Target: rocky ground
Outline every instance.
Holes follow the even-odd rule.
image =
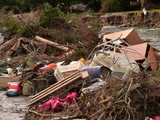
[[[10,98],[5,95],[5,92],[0,92],[0,120],[23,120],[24,118],[26,108],[27,102],[27,98],[25,97],[20,96],[18,97],[14,97]]]

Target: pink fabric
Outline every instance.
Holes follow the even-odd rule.
[[[157,116],[153,119],[156,120],[160,120],[160,116]]]
[[[59,98],[54,98],[51,102],[51,110],[55,111],[61,109],[63,107],[63,103],[61,99]]]
[[[73,92],[71,93],[70,93],[63,99],[58,98],[60,97],[55,97],[49,100],[41,105],[39,105],[39,110],[41,111],[45,111],[49,110],[56,111],[61,109],[61,107],[62,109],[65,103],[70,104],[72,104],[76,102],[77,93]]]
[[[63,107],[63,103],[60,98],[56,97],[55,97],[51,99],[39,106],[39,110],[42,111],[52,110],[55,111]]]
[[[52,100],[50,100],[46,102],[41,105],[39,105],[39,110],[41,111],[45,111],[50,109],[51,103]]]
[[[69,104],[73,104],[76,100],[77,96],[77,93],[75,92],[71,92],[73,93],[69,93],[64,99],[64,103],[65,102]]]

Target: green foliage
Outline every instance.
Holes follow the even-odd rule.
[[[22,36],[27,36],[25,37],[32,36],[33,35],[33,31],[31,30],[29,24],[28,26],[24,25],[21,24],[17,22],[14,18],[10,17],[5,17],[3,21],[0,22],[0,27],[4,27],[8,29],[6,30],[12,34],[16,34]]]
[[[73,4],[75,4],[81,2],[81,0],[0,0],[0,8],[5,7],[7,7],[7,9],[12,10],[18,12],[28,12],[40,5],[40,6],[46,3],[48,3],[54,7],[55,7],[59,6],[57,7],[64,9],[62,8],[68,7]]]
[[[120,8],[120,4],[119,0],[102,0],[102,10],[105,11],[113,11],[121,9]]]
[[[127,10],[129,8],[129,4],[130,5],[128,0],[101,0],[101,5],[102,3],[101,7],[102,5],[102,11],[106,12],[107,10],[107,12],[120,11]]]
[[[58,18],[64,17],[62,16],[64,15],[63,12],[57,7],[52,7],[49,3],[45,3],[44,5],[43,14],[41,17],[40,21],[40,25],[44,27],[46,27],[50,25],[52,25],[53,22]]]
[[[35,8],[44,4],[44,3],[48,3],[54,7],[58,7],[57,6],[62,10],[66,10],[68,9],[70,5],[74,4],[81,3],[87,4],[90,9],[97,11],[102,8],[103,11],[108,11],[112,12],[113,11],[117,11],[130,10],[130,3],[129,5],[130,0],[0,0],[0,8],[6,7],[8,11],[9,10],[14,11],[16,13],[24,12],[28,12]],[[159,0],[139,0],[141,7],[145,6],[146,4],[149,5],[149,4],[154,5],[158,7],[160,3]]]
[[[82,2],[88,5],[88,7],[95,11],[98,11],[101,7],[101,0],[82,0]]]
[[[71,5],[79,3],[83,3],[89,5],[87,6],[94,10],[99,10],[101,6],[100,2],[101,4],[101,0],[53,0],[55,1],[51,0],[47,0],[44,2],[46,2],[50,3],[53,7],[57,7],[58,6],[60,8],[65,10],[65,8],[67,8]]]
[[[19,9],[20,10],[25,11],[29,11],[36,5],[36,1],[34,0],[14,0],[16,1],[16,5]]]
[[[35,0],[1,0],[0,3],[0,7],[3,8],[1,7],[6,7],[7,9],[12,10],[18,12],[23,11],[21,12],[26,12],[31,10],[32,9],[37,5],[37,1]]]
[[[51,4],[51,5],[55,7],[58,6],[67,7],[73,4],[75,4],[81,2],[81,0],[53,0],[55,1],[51,0],[47,0],[45,1]]]
[[[68,59],[67,57],[65,61],[68,63],[72,61],[77,60],[80,58],[87,58],[87,50],[86,49],[81,47],[78,47],[75,49],[75,53],[68,57]]]

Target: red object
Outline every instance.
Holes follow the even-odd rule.
[[[41,70],[45,73],[49,71],[53,70],[57,68],[57,65],[55,63],[51,63],[47,65],[45,65],[45,66],[40,68],[40,70]]]
[[[51,99],[39,106],[39,110],[41,111],[45,111],[50,110],[56,111],[62,108],[63,107],[63,103],[60,98],[56,97],[55,97]]]
[[[61,99],[59,98],[54,98],[53,100],[52,98],[51,105],[51,110],[55,111],[59,110],[63,107],[63,103]]]
[[[51,100],[50,100],[46,102],[41,105],[39,105],[39,110],[41,111],[45,111],[50,109],[51,104]]]
[[[58,66],[56,64],[52,63],[47,65],[47,69],[48,69],[51,70],[49,69],[54,69]]]
[[[72,104],[76,101],[77,93],[75,92],[71,92],[73,93],[69,93],[64,99],[60,99],[59,97],[55,97],[51,99],[39,106],[39,110],[41,111],[45,111],[50,110],[57,111],[61,109],[62,107],[63,109],[64,103]]]
[[[19,92],[20,92],[21,88],[20,86],[20,82],[8,82],[8,91]]]
[[[73,104],[76,100],[77,96],[77,93],[75,92],[71,92],[73,93],[69,93],[64,99],[64,103],[65,102],[69,104]]]

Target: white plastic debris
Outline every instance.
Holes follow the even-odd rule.
[[[82,93],[86,94],[95,92],[99,90],[105,86],[106,84],[106,82],[98,78],[96,80],[98,81],[94,83],[88,87],[82,89]]]
[[[12,68],[8,68],[6,69],[8,73],[8,75],[11,75],[13,73],[13,69]]]
[[[144,7],[143,10],[142,10],[144,15],[146,16],[147,15],[147,11]]]
[[[4,35],[3,37],[2,33],[0,33],[0,43],[1,45],[4,41]]]

